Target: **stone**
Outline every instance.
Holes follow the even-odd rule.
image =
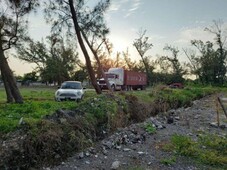
[[[87,152],[84,154],[88,157],[91,155],[89,154],[91,153]]]
[[[218,126],[217,122],[213,122],[209,124],[211,125],[209,126],[213,127],[218,128]]]
[[[91,163],[89,161],[85,161],[85,164],[89,165]]]
[[[195,114],[194,119],[198,119],[200,116],[201,115],[196,115]]]
[[[131,149],[129,148],[124,148],[123,151],[126,152],[131,151]]]
[[[172,124],[174,121],[173,117],[169,116],[168,118],[167,116],[167,122],[168,124]]]
[[[176,115],[175,120],[180,120],[180,118],[181,117],[177,116]]]
[[[80,159],[84,158],[84,152],[80,152],[78,158],[79,156],[79,160]]]
[[[111,169],[116,170],[120,167],[120,161],[114,161],[111,166]]]
[[[220,126],[221,129],[225,129],[226,127],[226,125],[220,125]]]
[[[23,120],[23,117],[21,117],[18,124],[21,125],[25,123]]]
[[[140,155],[144,155],[145,153],[141,151],[139,151],[138,154]]]
[[[116,148],[116,149],[121,150],[122,146],[121,145],[117,145]]]
[[[101,143],[109,149],[111,149],[113,145],[112,142],[109,141]]]

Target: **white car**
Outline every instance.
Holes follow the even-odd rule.
[[[84,94],[84,92],[83,88],[81,84],[81,82],[77,81],[67,81],[63,82],[61,86],[55,93],[55,99],[56,101],[69,100],[74,100],[78,101],[82,99]]]

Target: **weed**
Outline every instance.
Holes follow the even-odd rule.
[[[144,127],[146,132],[148,132],[150,134],[154,134],[156,131],[156,129],[152,123],[147,123]]]
[[[194,158],[199,162],[205,164],[217,167],[227,168],[227,138],[222,137],[215,135],[201,135],[198,140],[199,141],[193,141],[190,137],[179,135],[173,135],[172,137],[171,144],[169,144],[173,146],[173,150],[172,151],[177,153],[181,155],[188,156]]]
[[[167,158],[160,160],[160,164],[161,163],[165,165],[172,165],[176,163],[176,157],[174,156],[175,157]]]

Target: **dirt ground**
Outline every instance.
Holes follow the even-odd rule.
[[[160,113],[158,116],[149,118],[144,123],[134,124],[126,128],[120,129],[115,133],[109,137],[97,143],[92,147],[87,149],[82,152],[76,154],[65,161],[60,163],[60,165],[55,167],[46,167],[40,168],[46,170],[68,170],[72,169],[85,170],[98,170],[121,169],[135,169],[170,170],[182,170],[210,169],[210,167],[203,165],[199,165],[192,159],[185,157],[176,157],[175,163],[168,165],[163,164],[161,160],[170,159],[174,156],[173,153],[165,152],[162,148],[170,139],[173,134],[181,134],[189,136],[196,139],[201,132],[218,134],[223,136],[227,134],[227,129],[226,118],[223,112],[220,109],[220,117],[222,128],[218,128],[215,123],[217,120],[215,100],[217,95],[211,95],[213,96],[208,96],[200,100],[194,101],[192,106],[187,108],[180,108],[176,110],[171,110],[166,113]],[[156,133],[148,133],[144,127],[149,123],[157,128]]]

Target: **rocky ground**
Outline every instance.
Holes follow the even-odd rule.
[[[184,157],[176,157],[175,163],[170,165],[164,165],[161,160],[170,159],[174,156],[173,153],[165,152],[162,148],[170,139],[173,134],[181,134],[190,136],[196,138],[200,132],[213,133],[223,135],[227,134],[226,116],[221,111],[220,117],[221,123],[221,127],[218,128],[216,124],[216,114],[215,97],[213,94],[212,96],[208,96],[200,100],[194,101],[192,106],[187,108],[180,108],[176,110],[171,110],[166,113],[160,113],[158,116],[149,118],[145,122],[131,125],[132,126],[122,129],[120,129],[115,133],[109,137],[97,143],[92,147],[87,149],[82,152],[76,154],[64,162],[61,162],[59,166],[53,167],[47,167],[41,168],[47,170],[68,170],[72,169],[85,170],[89,169],[92,170],[125,169],[141,169],[164,170],[181,170],[210,169],[204,165],[197,165],[192,159]],[[147,132],[144,127],[148,124],[150,124],[156,128],[156,132],[152,133]]]

